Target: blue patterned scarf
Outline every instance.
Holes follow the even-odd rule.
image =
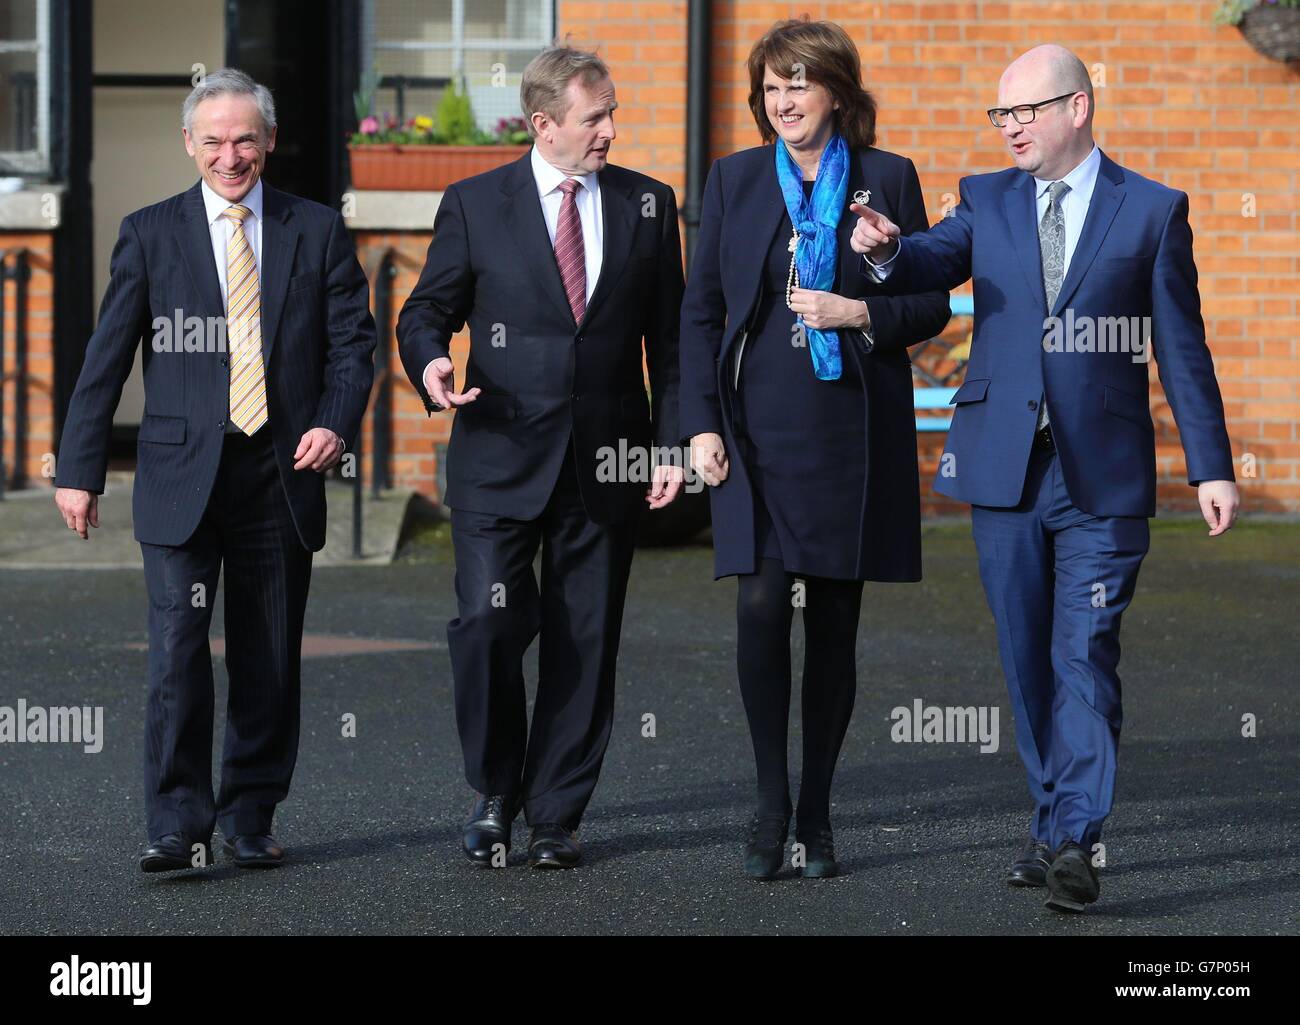
[[[836,232],[846,200],[848,179],[848,147],[840,134],[835,131],[823,152],[811,197],[804,195],[802,172],[788,152],[784,140],[778,139],[774,147],[777,175],[790,220],[800,235],[795,255],[800,288],[829,292],[833,284],[838,260]],[[842,365],[839,333],[833,329],[824,331],[808,327],[799,317],[797,323],[803,326],[816,377],[822,380],[836,380],[842,375]]]

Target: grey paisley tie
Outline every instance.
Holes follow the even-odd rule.
[[[1044,285],[1049,315],[1061,288],[1064,275],[1066,236],[1061,200],[1071,187],[1063,181],[1055,181],[1049,187],[1049,205],[1039,225],[1040,250]],[[1037,428],[1041,430],[1049,421],[1045,397],[1040,401]]]

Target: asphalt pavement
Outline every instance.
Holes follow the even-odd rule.
[[[144,876],[135,865],[144,837],[140,766],[145,685],[145,591],[139,570],[0,569],[0,706],[103,706],[103,746],[96,754],[72,744],[0,743],[0,934],[742,933],[1003,934],[1293,934],[1300,931],[1300,721],[1300,639],[1300,524],[1246,524],[1212,541],[1196,523],[1158,523],[1123,634],[1124,724],[1115,809],[1106,829],[1101,901],[1082,916],[1061,916],[1043,908],[1043,892],[1009,889],[1003,874],[1024,834],[1028,809],[1007,698],[967,525],[927,528],[923,584],[867,586],[860,636],[858,700],[837,776],[832,813],[844,876],[805,881],[788,869],[773,883],[753,883],[740,872],[743,835],[751,806],[752,758],[734,671],[734,581],[712,582],[710,551],[703,547],[642,550],[634,563],[620,659],[615,726],[600,785],[582,827],[585,863],[570,873],[528,870],[520,821],[508,868],[476,871],[458,852],[459,823],[468,802],[454,722],[444,626],[455,608],[446,526],[431,529],[389,566],[318,567],[311,586],[300,755],[292,791],[275,822],[291,861],[276,872],[245,872],[226,865],[165,876]],[[977,743],[903,743],[892,739],[894,708],[928,705],[998,707],[998,750],[982,754]],[[796,683],[790,764],[798,766],[799,715]],[[225,675],[218,660],[218,710],[224,707]],[[355,716],[355,737],[344,736],[347,715]],[[796,670],[803,636],[796,619]]]

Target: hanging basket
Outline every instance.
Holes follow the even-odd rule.
[[[392,190],[441,191],[454,182],[495,168],[518,159],[531,148],[527,145],[494,145],[472,146],[434,145],[349,145],[353,188],[360,190]]]
[[[1286,8],[1264,3],[1248,10],[1244,14],[1238,28],[1249,43],[1255,50],[1270,59],[1289,63],[1300,60],[1300,8]]]

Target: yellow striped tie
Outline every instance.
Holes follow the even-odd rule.
[[[234,222],[235,229],[227,245],[227,337],[231,353],[229,392],[230,421],[248,436],[253,434],[268,420],[262,347],[260,291],[257,263],[242,224],[252,211],[244,205],[234,205],[223,212],[223,216]]]

